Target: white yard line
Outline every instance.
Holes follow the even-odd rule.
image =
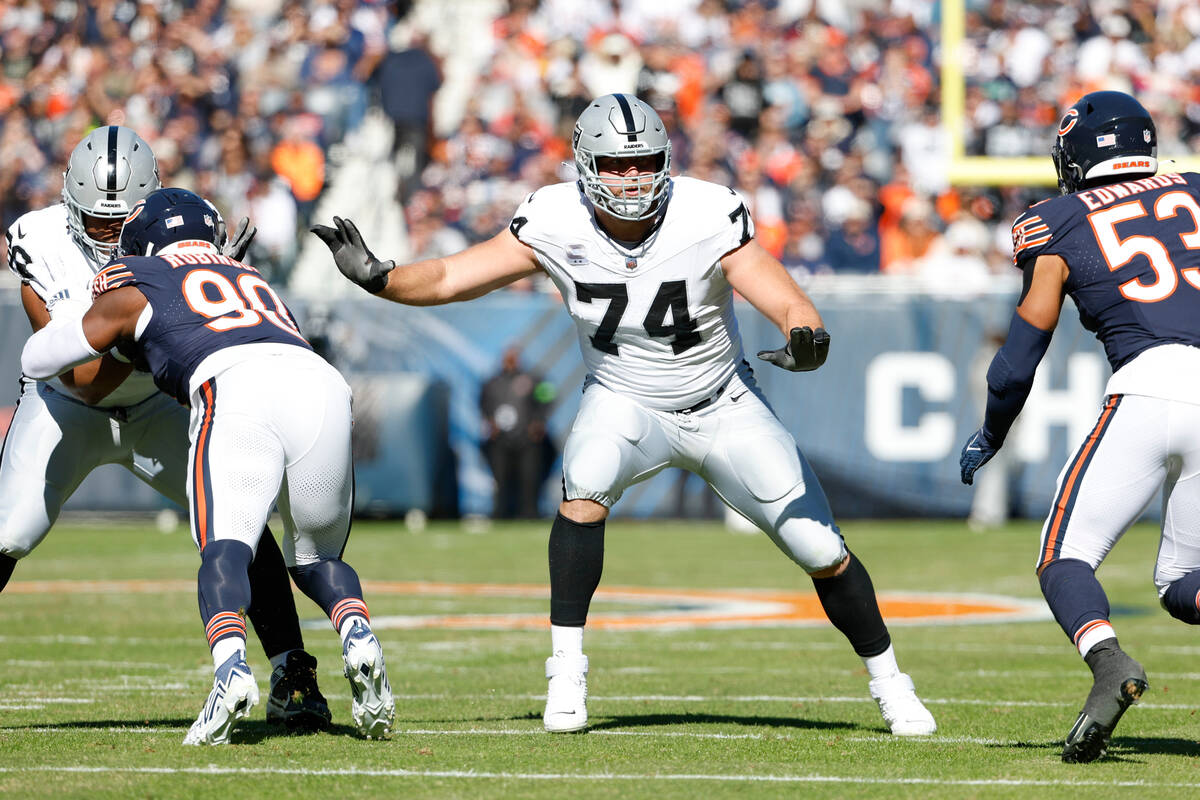
[[[945,779],[921,777],[889,778],[808,774],[804,775],[758,775],[706,773],[536,773],[447,770],[421,770],[350,768],[330,769],[242,768],[210,766],[189,768],[161,767],[105,767],[40,765],[14,768],[0,767],[0,774],[33,773],[180,775],[233,776],[262,775],[283,775],[319,777],[452,778],[471,780],[508,780],[531,781],[560,780],[583,781],[676,781],[758,783],[912,785],[949,786],[1031,786],[1165,788],[1200,788],[1200,782],[1183,782],[1016,779]]]

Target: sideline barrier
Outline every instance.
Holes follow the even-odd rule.
[[[815,285],[809,289],[833,338],[828,362],[817,372],[792,374],[755,361],[753,352],[778,346],[782,336],[746,303],[736,307],[743,341],[764,392],[813,465],[838,517],[889,516],[966,516],[974,490],[958,481],[958,449],[982,418],[983,373],[994,349],[987,335],[1006,331],[1014,299],[1005,289],[972,297],[938,297],[926,293],[834,290]],[[326,307],[298,301],[291,303],[304,331],[354,383],[373,379],[375,389],[359,389],[360,410],[377,425],[379,463],[359,462],[359,511],[386,514],[417,508],[430,513],[488,514],[491,508],[491,478],[480,451],[479,389],[509,345],[521,346],[524,362],[558,388],[549,431],[560,449],[579,403],[583,372],[575,330],[557,297],[538,294],[499,293],[464,304],[412,309],[359,297]],[[1057,473],[1073,446],[1094,423],[1109,370],[1098,343],[1080,325],[1072,303],[1067,303],[1051,348],[1038,373],[1032,395],[1006,447],[1015,456],[1010,495],[1016,515],[1041,518],[1049,506]],[[708,501],[703,483],[671,469],[627,491],[614,513],[635,516],[707,516],[721,514],[721,503]],[[118,468],[109,467],[88,478],[67,507],[77,509],[157,509],[165,504]],[[0,301],[0,406],[15,403],[21,346],[29,327],[15,297]],[[542,511],[550,516],[561,492],[556,468],[544,487]],[[367,414],[368,406],[382,402],[388,411]]]

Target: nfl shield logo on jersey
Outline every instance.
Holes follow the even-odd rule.
[[[625,265],[629,270],[633,270],[637,268],[638,263],[636,258],[632,256],[626,256],[625,261]]]

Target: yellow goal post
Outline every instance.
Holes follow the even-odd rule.
[[[1046,141],[1046,154],[1037,156],[1010,157],[967,156],[965,152],[965,76],[963,68],[965,53],[965,0],[942,0],[941,118],[948,137],[950,157],[948,171],[950,184],[965,186],[1054,186],[1058,182],[1048,153],[1051,142]],[[1191,171],[1200,172],[1200,158],[1190,155],[1166,155],[1159,153],[1160,171],[1179,172]]]

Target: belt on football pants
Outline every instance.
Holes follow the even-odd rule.
[[[671,413],[688,414],[700,411],[714,403],[723,393],[726,386],[721,386],[715,393],[708,397],[689,407],[675,410]]]

